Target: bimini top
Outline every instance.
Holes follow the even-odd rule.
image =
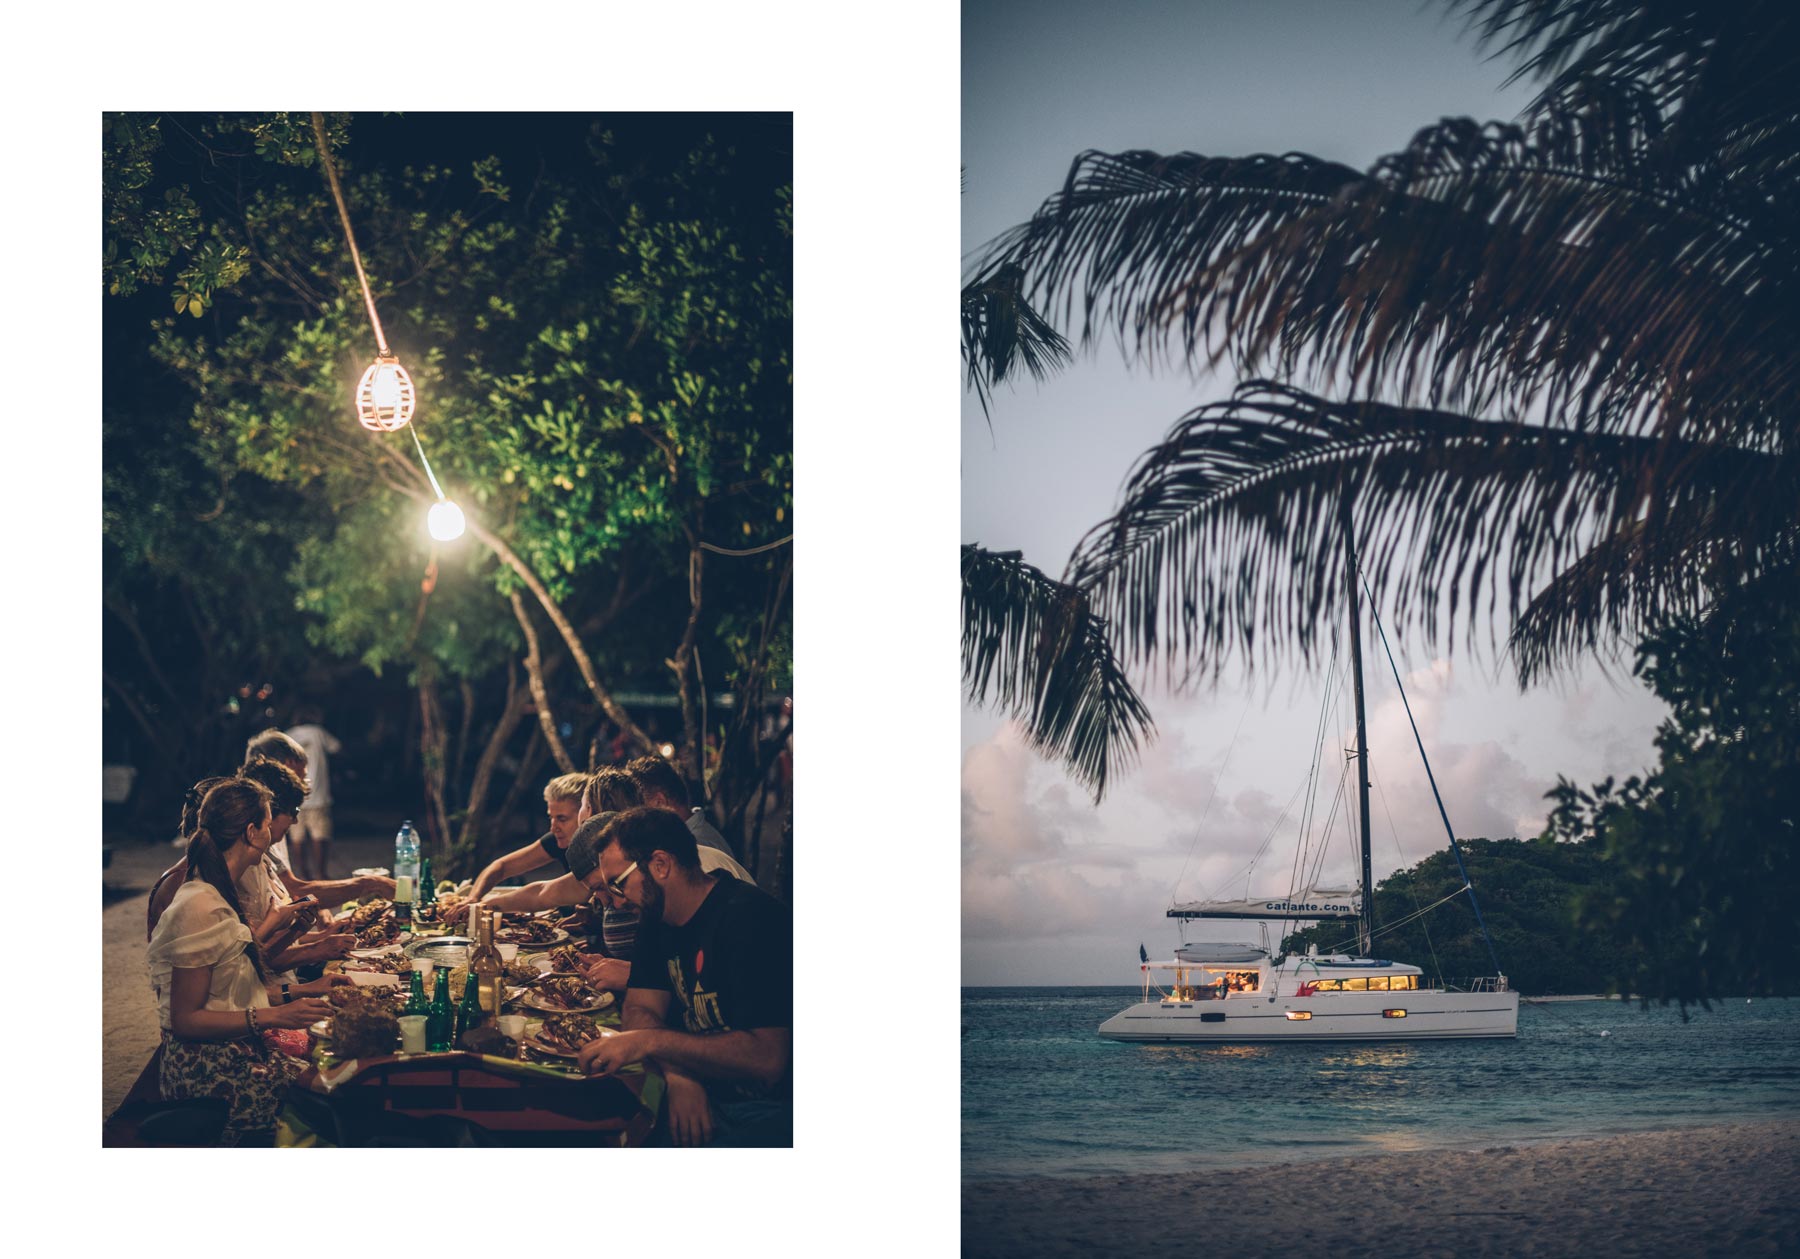
[[[1186,943],[1176,950],[1175,956],[1179,961],[1191,963],[1253,963],[1265,960],[1268,956],[1267,950],[1252,944],[1209,942]]]

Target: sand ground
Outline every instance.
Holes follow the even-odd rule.
[[[966,1256],[1097,1257],[1162,1251],[1244,1259],[1262,1255],[1329,1254],[1335,1259],[1413,1256],[1580,1256],[1591,1258],[1800,1255],[1800,1119],[1753,1124],[1691,1128],[1476,1150],[1416,1152],[1171,1177],[1141,1176],[970,1182],[963,1189],[963,1249]]]

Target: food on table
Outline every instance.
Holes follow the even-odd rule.
[[[358,943],[364,948],[377,948],[386,946],[401,934],[400,925],[397,921],[389,919],[377,922],[357,934]]]
[[[407,990],[398,985],[379,985],[363,987],[348,985],[336,985],[329,990],[327,997],[335,1006],[344,1007],[357,1002],[367,1002],[379,1005],[391,1005],[404,999]]]
[[[496,942],[525,944],[534,943],[547,943],[555,938],[557,928],[546,918],[530,917],[517,925],[508,925],[496,930],[495,937]]]
[[[581,977],[574,975],[550,975],[541,980],[537,989],[538,1000],[545,1005],[559,1006],[564,1009],[577,1010],[591,1008],[600,1001],[600,995]]]
[[[572,1054],[577,1053],[585,1044],[600,1037],[600,1030],[592,1020],[572,1014],[546,1016],[536,1035],[536,1039],[541,1043],[563,1052]]]
[[[361,933],[365,931],[378,921],[389,916],[393,904],[386,899],[374,898],[359,905],[351,915],[350,926],[352,930]]]
[[[353,1058],[395,1053],[399,1034],[398,1022],[391,999],[366,995],[382,990],[370,989],[336,988],[331,993],[333,1003],[342,1005],[331,1021],[332,1053],[339,1058]],[[354,994],[348,999],[339,1002],[338,992]]]
[[[517,1053],[517,1043],[500,1032],[497,1027],[486,1023],[480,1024],[464,1033],[458,1041],[456,1047],[472,1052],[510,1058]]]
[[[369,959],[353,959],[343,963],[341,969],[401,975],[410,974],[414,969],[413,960],[402,953],[392,953]]]
[[[522,985],[534,982],[539,978],[540,972],[534,964],[522,957],[517,957],[512,961],[504,964],[504,975],[507,981],[514,985]]]
[[[439,918],[447,920],[452,911],[460,909],[467,904],[469,899],[466,893],[439,891],[436,902]]]
[[[564,945],[551,950],[548,955],[554,970],[561,972],[580,972],[584,956],[574,945]]]

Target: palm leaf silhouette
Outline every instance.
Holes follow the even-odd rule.
[[[1060,760],[1100,801],[1110,780],[1134,759],[1152,731],[1149,713],[1116,662],[1104,624],[1090,612],[1085,591],[1050,580],[1015,553],[997,553],[966,543],[962,548],[962,666],[965,691],[976,702],[989,704],[1022,722],[1030,744],[1046,756]]]

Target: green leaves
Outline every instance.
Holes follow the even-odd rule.
[[[1797,984],[1782,960],[1800,884],[1800,681],[1800,616],[1792,571],[1778,578],[1724,592],[1705,617],[1680,617],[1643,639],[1635,671],[1671,709],[1657,733],[1658,766],[1617,786],[1609,779],[1586,791],[1565,779],[1549,794],[1556,803],[1545,836],[1584,844],[1603,854],[1615,874],[1611,884],[1580,899],[1581,923],[1617,938],[1622,952],[1609,977],[1619,989],[1650,999],[1705,1003],[1720,996],[1792,994]]]

